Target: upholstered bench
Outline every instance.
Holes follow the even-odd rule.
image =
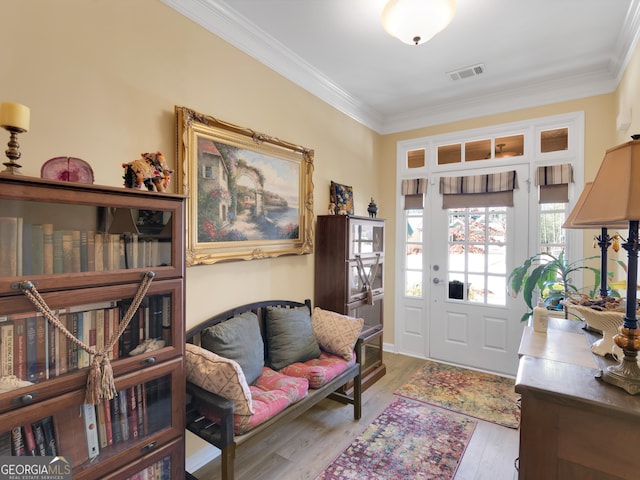
[[[353,405],[354,419],[361,418],[360,344],[356,343],[364,321],[316,308],[312,312],[310,300],[303,303],[292,301],[270,301],[256,302],[231,309],[214,316],[188,331],[185,357],[187,378],[187,426],[189,430],[221,450],[222,479],[234,479],[234,462],[236,448],[265,438],[283,423],[293,419],[326,397]],[[353,394],[349,396],[336,390],[353,381]]]

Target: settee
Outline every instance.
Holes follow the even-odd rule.
[[[185,356],[187,380],[186,426],[188,430],[221,450],[222,480],[233,480],[235,472],[234,463],[237,448],[264,439],[283,424],[295,418],[327,397],[353,406],[354,419],[359,420],[361,416],[360,344],[357,340],[364,321],[316,308],[312,310],[310,299],[304,302],[273,300],[252,303],[233,308],[212,317],[186,332],[187,343]]]

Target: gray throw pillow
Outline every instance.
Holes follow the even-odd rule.
[[[253,312],[246,312],[235,317],[203,330],[201,336],[201,346],[206,349],[228,359],[235,360],[241,367],[248,384],[252,384],[260,375],[264,364],[264,345],[257,317]]]
[[[320,348],[313,332],[309,310],[305,307],[293,308],[268,307],[265,326],[268,349],[268,365],[275,370],[279,370],[295,362],[303,362],[320,356]]]

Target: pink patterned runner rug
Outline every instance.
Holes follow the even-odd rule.
[[[395,394],[463,414],[511,428],[519,428],[520,412],[517,403],[519,395],[514,391],[515,383],[513,379],[431,361],[427,361]]]
[[[364,480],[385,479],[392,480],[410,479],[449,480],[453,478],[477,423],[474,419],[405,398],[395,397],[393,402],[364,430],[315,480]]]

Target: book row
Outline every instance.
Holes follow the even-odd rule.
[[[112,400],[103,401],[98,405],[84,405],[66,409],[37,421],[14,428],[0,436],[0,456],[65,456],[75,466],[97,458],[101,452],[110,447],[154,433],[171,425],[171,412],[169,384],[167,378],[160,378],[119,391]]]
[[[57,319],[74,338],[91,347],[101,350],[112,343],[113,345],[108,351],[109,358],[113,360],[160,348],[170,343],[171,323],[171,294],[146,296],[124,331],[117,337],[120,326],[133,300],[125,300],[64,309],[57,312]],[[35,383],[62,375],[71,371],[89,367],[91,355],[38,312],[0,317],[0,373],[3,377],[13,375],[21,380]]]
[[[22,217],[0,217],[0,243],[3,247],[0,251],[0,277],[48,274],[88,272],[151,267],[170,264],[170,239],[159,239],[133,233],[122,234],[82,230],[65,230],[55,229],[53,224],[34,224],[23,222]]]
[[[171,458],[168,456],[160,460],[159,460],[131,477],[129,477],[125,480],[171,480]]]

